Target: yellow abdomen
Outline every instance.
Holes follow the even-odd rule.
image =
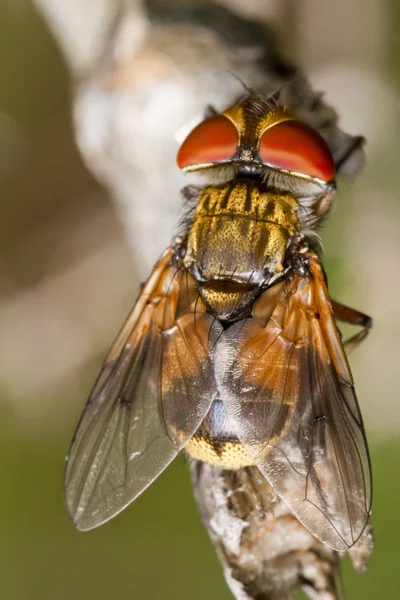
[[[216,400],[212,405],[205,419],[193,437],[186,446],[185,450],[190,457],[222,468],[231,469],[236,469],[254,465],[254,461],[246,452],[243,446],[236,436],[231,425],[230,421],[223,404],[220,400]]]

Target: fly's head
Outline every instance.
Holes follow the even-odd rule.
[[[177,160],[178,166],[187,173],[205,175],[210,183],[218,183],[236,178],[257,179],[265,182],[268,187],[289,192],[297,196],[301,208],[306,211],[304,215],[305,225],[311,228],[326,214],[333,200],[335,188],[335,165],[332,154],[326,142],[316,130],[300,120],[291,112],[277,102],[276,97],[266,98],[251,93],[248,97],[219,114],[214,115],[204,120],[192,130],[183,142],[178,153]]]

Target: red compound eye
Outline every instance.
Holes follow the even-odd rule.
[[[333,178],[335,171],[333,159],[330,151],[324,140],[314,129],[303,123],[294,120],[279,123],[266,130],[260,141],[259,151],[262,161],[276,167],[293,171],[321,179],[328,182]]]
[[[207,119],[194,128],[182,144],[177,156],[177,162],[180,169],[193,165],[200,165],[206,163],[212,163],[224,160],[230,159],[235,152],[238,145],[239,139],[238,131],[234,125],[229,119],[222,115],[216,115]]]

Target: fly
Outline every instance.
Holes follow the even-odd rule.
[[[232,471],[246,467],[256,468],[300,522],[319,540],[339,552],[352,547],[362,535],[371,511],[371,468],[363,423],[345,350],[354,348],[365,337],[372,323],[369,317],[330,300],[324,270],[315,248],[316,230],[335,199],[335,164],[328,146],[320,134],[279,103],[275,97],[267,98],[251,93],[235,105],[202,121],[188,136],[178,152],[177,165],[186,172],[203,175],[202,185],[184,190],[187,206],[181,235],[175,238],[157,263],[106,358],[83,413],[70,449],[65,476],[66,503],[73,521],[80,531],[92,529],[111,519],[141,494],[183,449],[193,459]],[[335,319],[363,326],[361,331],[343,344]]]

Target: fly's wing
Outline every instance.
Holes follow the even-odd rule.
[[[230,328],[220,340],[217,360],[218,385],[236,432],[246,450],[265,477],[303,525],[320,540],[336,550],[345,551],[359,539],[367,523],[371,506],[371,472],[365,433],[350,371],[333,315],[320,263],[315,256],[310,256],[308,276],[295,275],[282,295],[267,325],[262,328],[254,318]]]
[[[76,526],[81,530],[91,529],[112,518],[138,496],[167,466],[187,442],[203,420],[212,402],[215,391],[208,355],[208,329],[211,318],[202,310],[195,316],[195,308],[189,308],[175,321],[175,315],[183,274],[171,262],[174,250],[169,247],[156,266],[106,359],[86,405],[69,452],[65,477],[65,492],[67,508]]]

